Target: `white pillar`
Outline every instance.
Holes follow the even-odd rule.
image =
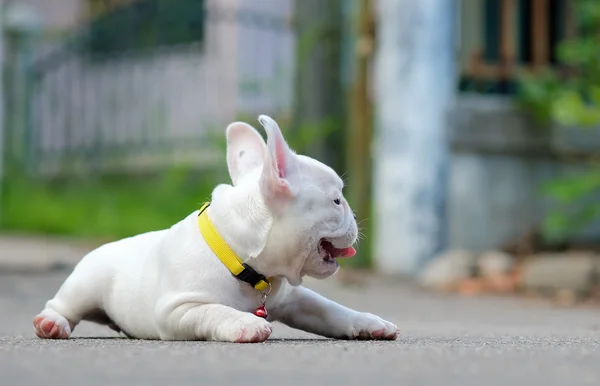
[[[446,245],[446,184],[449,167],[449,146],[447,130],[446,112],[455,92],[454,29],[456,2],[449,0],[378,0],[378,28],[377,33],[378,47],[375,59],[375,88],[374,207],[375,224],[374,241],[374,261],[377,268],[387,274],[413,276]]]

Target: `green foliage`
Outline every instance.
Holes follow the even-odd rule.
[[[556,50],[561,66],[560,70],[546,69],[536,74],[524,74],[521,79],[518,100],[545,128],[555,122],[566,127],[577,128],[581,130],[588,128],[598,128],[600,124],[600,51],[600,2],[596,0],[581,0],[576,3],[576,11],[579,33],[578,37],[561,42]],[[551,199],[554,205],[543,224],[543,234],[550,239],[563,239],[576,232],[592,222],[600,219],[600,207],[597,198],[600,193],[600,168],[590,161],[588,171],[577,175],[553,179],[544,184],[542,191],[545,196]]]
[[[199,173],[187,168],[175,168],[157,175],[140,177],[126,176],[99,176],[87,178],[48,181],[27,179],[11,179],[6,181],[2,199],[3,214],[0,223],[1,228],[15,231],[35,232],[97,238],[112,240],[145,232],[169,227],[199,207],[201,203],[210,198],[210,194],[216,183],[227,181],[222,174],[211,171]]]
[[[523,107],[539,122],[543,124],[549,124],[552,119],[553,100],[560,90],[562,86],[555,73],[551,71],[546,70],[534,75],[528,74],[522,74],[520,81],[519,95],[517,101]]]
[[[597,198],[600,191],[600,169],[594,168],[590,171],[576,175],[559,178],[549,181],[543,186],[543,193],[554,202],[554,208],[548,215],[543,224],[543,229],[544,235],[550,239],[561,239],[579,230],[586,225],[600,218],[600,205],[598,205]]]

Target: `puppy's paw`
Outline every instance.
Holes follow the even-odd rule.
[[[49,309],[43,311],[33,319],[33,323],[36,335],[43,339],[68,339],[72,330],[70,325],[66,318],[54,311]]]
[[[348,335],[348,339],[373,340],[395,340],[399,334],[399,329],[393,324],[384,320],[377,316],[369,313],[360,313],[355,319]]]
[[[223,323],[220,332],[221,339],[226,341],[238,343],[258,343],[263,342],[268,339],[272,332],[272,327],[270,323],[264,319],[248,313],[239,318]]]

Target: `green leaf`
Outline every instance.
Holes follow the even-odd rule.
[[[595,106],[596,108],[600,107],[600,85],[591,85],[589,88],[589,94],[591,101]]]
[[[559,203],[564,204],[570,204],[582,199],[592,194],[600,191],[600,170],[594,169],[592,171],[573,176],[562,178],[557,178],[547,182],[542,187],[542,191],[545,195]]]
[[[559,60],[564,63],[570,65],[579,65],[584,64],[596,59],[597,48],[597,44],[593,38],[578,38],[580,39],[565,41],[558,46],[557,53]]]
[[[577,13],[578,19],[582,28],[586,29],[597,30],[600,23],[600,3],[596,0],[579,0],[578,2]]]
[[[547,215],[542,223],[542,233],[544,237],[550,240],[556,241],[560,240],[566,236],[568,232],[569,228],[569,222],[567,218],[563,213],[559,212],[552,212]]]
[[[558,95],[552,106],[552,115],[557,121],[565,125],[569,125],[573,126],[577,125],[580,121],[584,107],[583,101],[581,97],[578,93],[571,91],[564,91]]]

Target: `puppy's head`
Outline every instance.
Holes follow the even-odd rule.
[[[258,119],[268,135],[266,143],[257,131],[247,124],[239,122],[232,123],[227,129],[227,162],[234,189],[245,191],[250,195],[260,195],[260,205],[268,209],[270,226],[260,257],[268,260],[269,269],[287,278],[294,285],[300,284],[302,276],[306,275],[318,278],[325,278],[335,273],[339,267],[336,259],[352,257],[356,252],[352,246],[356,241],[358,232],[354,215],[342,192],[343,182],[333,169],[312,158],[296,154],[288,146],[277,123],[268,116],[262,115]]]

